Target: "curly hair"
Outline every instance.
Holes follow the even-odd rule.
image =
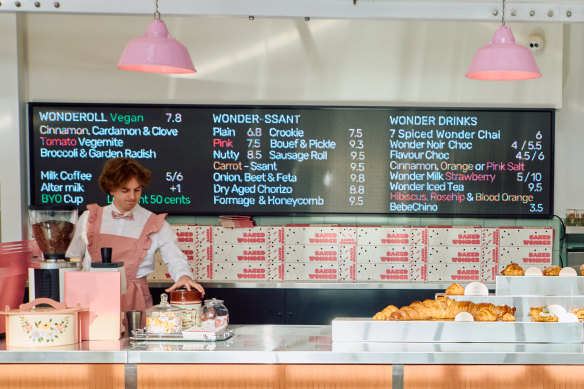
[[[144,167],[138,162],[130,158],[114,158],[106,161],[98,180],[99,187],[104,193],[109,194],[114,190],[120,188],[132,178],[135,177],[140,184],[144,187],[146,187],[151,183],[152,174],[150,170]]]

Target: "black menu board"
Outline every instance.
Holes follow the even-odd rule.
[[[549,218],[553,215],[553,146],[554,110],[367,107],[159,105],[36,103],[29,103],[30,204],[77,204],[83,210],[88,203],[105,204],[113,200],[98,189],[97,180],[104,162],[112,157],[132,157],[153,171],[152,184],[142,192],[141,204],[152,211],[188,215],[276,215],[316,213],[403,214],[414,215]]]

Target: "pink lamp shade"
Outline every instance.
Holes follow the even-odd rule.
[[[130,41],[126,46],[117,67],[124,70],[143,72],[182,74],[196,72],[186,47],[170,35],[164,22],[159,19],[154,19],[148,26],[144,35]]]
[[[502,81],[509,81],[533,79],[541,77],[541,74],[532,53],[525,47],[516,43],[510,27],[503,25],[496,30],[492,39],[488,44],[482,47],[475,53],[466,77],[479,80]]]

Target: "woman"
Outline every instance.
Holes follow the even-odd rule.
[[[78,257],[83,260],[83,270],[89,270],[92,262],[101,262],[100,248],[105,247],[112,247],[112,262],[124,262],[127,285],[127,291],[122,297],[122,311],[139,310],[143,311],[153,305],[146,278],[154,269],[154,254],[158,249],[175,283],[165,291],[170,292],[181,287],[188,289],[194,288],[204,294],[204,288],[195,282],[185,254],[179,249],[176,235],[165,220],[166,214],[157,215],[143,208],[138,204],[142,194],[142,189],[148,186],[152,176],[151,172],[136,161],[129,158],[116,158],[106,161],[98,182],[100,189],[113,198],[112,204],[102,207],[91,203],[79,219],[73,240],[69,247],[66,255],[71,258]]]

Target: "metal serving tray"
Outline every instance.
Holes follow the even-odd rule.
[[[496,276],[496,287],[495,291],[497,296],[519,295],[574,296],[579,295],[584,296],[584,276],[572,276],[568,277],[562,276]]]
[[[403,343],[416,342],[488,343],[582,343],[584,334],[583,323],[508,322],[465,322],[443,321],[375,321],[370,318],[335,318],[332,322],[332,342],[398,342]]]
[[[232,337],[234,333],[233,330],[225,329],[224,331],[216,333],[203,333],[198,336],[183,336],[183,334],[149,334],[143,330],[132,331],[132,336],[130,336],[130,340],[143,341],[193,341],[197,342],[220,341],[226,340]]]
[[[489,303],[500,306],[507,305],[516,308],[515,316],[517,322],[531,322],[530,307],[541,307],[549,305],[556,304],[563,306],[569,312],[576,309],[584,308],[584,295],[580,296],[502,296],[498,295],[480,296],[459,296],[447,295],[447,297],[457,301],[470,301],[474,303]],[[437,295],[445,295],[442,293],[438,293]]]

